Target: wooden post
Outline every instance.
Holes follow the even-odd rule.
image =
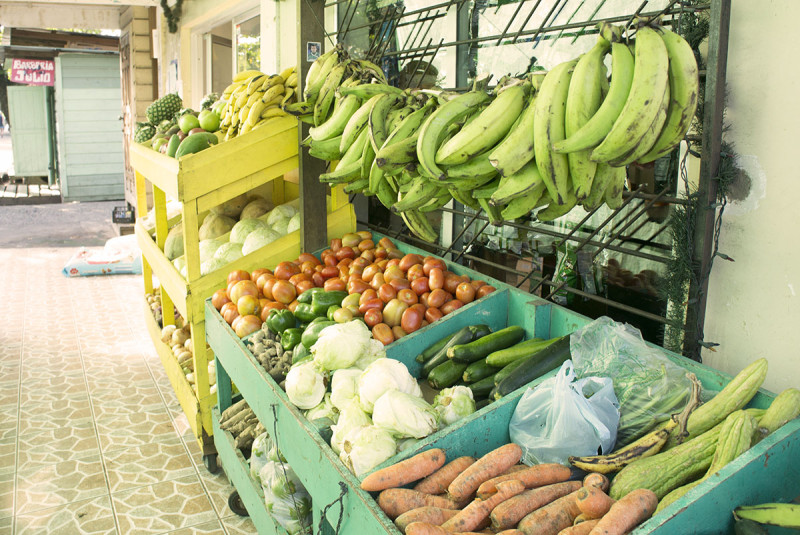
[[[312,157],[301,146],[298,156],[299,170],[300,212],[302,221],[301,232],[301,250],[307,252],[324,248],[327,243],[327,218],[326,202],[327,186],[319,182],[318,177],[325,172],[326,162]],[[318,43],[321,51],[324,38],[324,28],[319,25],[324,19],[324,0],[304,0],[297,3],[298,46],[297,69],[299,84],[299,91],[303,89],[303,84],[312,61],[308,61],[307,51],[310,43]],[[300,121],[298,128],[298,143],[308,136],[309,124]]]
[[[695,218],[693,242],[694,275],[690,284],[685,328],[684,355],[700,362],[708,291],[708,280],[712,260],[718,179],[723,121],[724,100],[731,6],[730,0],[713,0],[711,5],[709,39],[703,124],[702,149],[698,187],[699,206]]]

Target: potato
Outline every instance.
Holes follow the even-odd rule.
[[[172,344],[179,344],[183,347],[187,339],[190,339],[190,335],[185,330],[181,329],[182,330],[176,330],[172,335]]]
[[[188,338],[184,344],[184,347],[189,351],[192,353],[193,353],[193,343],[191,338]]]
[[[178,344],[173,344],[171,347],[173,354],[176,356],[180,353],[184,351],[185,349],[182,345]]]
[[[172,339],[173,335],[177,329],[175,325],[167,325],[162,328],[161,334],[161,338],[162,342],[166,343],[170,343]]]

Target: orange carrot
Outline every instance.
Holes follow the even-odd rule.
[[[518,444],[510,443],[489,452],[467,468],[452,481],[448,488],[449,497],[454,501],[459,503],[470,498],[481,484],[485,481],[501,474],[517,463],[521,459],[522,451]]]
[[[415,522],[408,525],[406,529],[406,535],[482,535],[485,533],[494,533],[492,532],[452,532],[435,525],[422,522]]]
[[[577,481],[567,481],[528,490],[503,502],[494,509],[490,515],[493,528],[500,530],[514,527],[528,514],[544,506],[581,488],[581,483]]]
[[[406,527],[413,522],[423,522],[436,525],[441,525],[460,511],[453,509],[445,509],[427,506],[410,510],[400,515],[395,519],[395,523],[400,531],[405,532]]]
[[[574,519],[582,512],[577,508],[576,498],[577,490],[552,502],[534,511],[523,518],[519,523],[517,527],[526,535],[557,535],[562,530],[573,525]]]
[[[589,520],[594,520],[583,513],[582,513],[576,517],[572,525],[576,525],[580,523],[585,522]]]
[[[423,478],[430,475],[444,465],[446,456],[443,450],[435,448],[420,453],[393,465],[376,471],[366,477],[361,484],[362,489],[368,491],[380,491],[389,488],[401,487],[409,483]]]
[[[637,489],[629,493],[612,505],[608,513],[602,517],[598,523],[591,531],[591,535],[621,535],[628,532],[652,516],[658,504],[658,496],[649,489]]]
[[[379,495],[377,501],[380,508],[392,519],[394,519],[406,512],[414,509],[427,506],[438,507],[444,509],[458,509],[457,504],[446,498],[439,496],[435,496],[409,489],[403,488],[392,488],[382,491]]]
[[[610,483],[608,478],[604,475],[599,473],[590,473],[584,477],[583,482],[583,486],[590,487],[595,487],[600,489],[604,492],[608,491]]]
[[[583,514],[590,519],[596,519],[600,518],[607,513],[615,501],[599,488],[590,486],[588,487],[585,486],[577,491],[576,498],[578,507]]]
[[[512,529],[504,530],[500,532],[496,533],[496,535],[524,535],[520,530],[513,528]]]
[[[515,479],[519,481],[527,488],[533,488],[565,481],[571,477],[572,472],[570,468],[560,464],[553,463],[545,464],[535,465],[513,473],[500,475],[481,484],[477,491],[478,498],[485,499],[492,495],[496,492],[496,486],[499,482]]]
[[[598,519],[592,519],[566,528],[560,531],[557,535],[589,535],[592,529],[596,526],[599,521]]]
[[[516,480],[510,480],[499,483],[495,494],[486,500],[475,500],[465,507],[463,510],[443,524],[442,527],[450,531],[468,531],[476,529],[487,519],[494,508],[502,502],[523,492],[525,488],[522,483]]]
[[[530,467],[524,464],[515,464],[508,469],[502,474],[501,475],[511,474],[519,471],[528,469]]]
[[[415,485],[413,489],[430,494],[442,494],[446,492],[449,485],[459,474],[476,461],[474,457],[464,456],[453,460],[437,470]]]

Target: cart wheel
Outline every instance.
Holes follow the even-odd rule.
[[[239,495],[238,491],[234,490],[230,495],[228,499],[228,505],[232,511],[236,514],[240,516],[245,517],[250,516],[244,505]]]
[[[214,474],[218,473],[219,467],[217,460],[217,454],[203,455],[203,462],[209,473]]]

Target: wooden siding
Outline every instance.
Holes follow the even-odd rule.
[[[124,166],[122,123],[120,119],[122,104],[121,100],[119,59],[118,55],[63,54],[57,58],[57,75],[56,108],[58,124],[59,166],[64,201],[116,200],[124,198],[123,180]]]

